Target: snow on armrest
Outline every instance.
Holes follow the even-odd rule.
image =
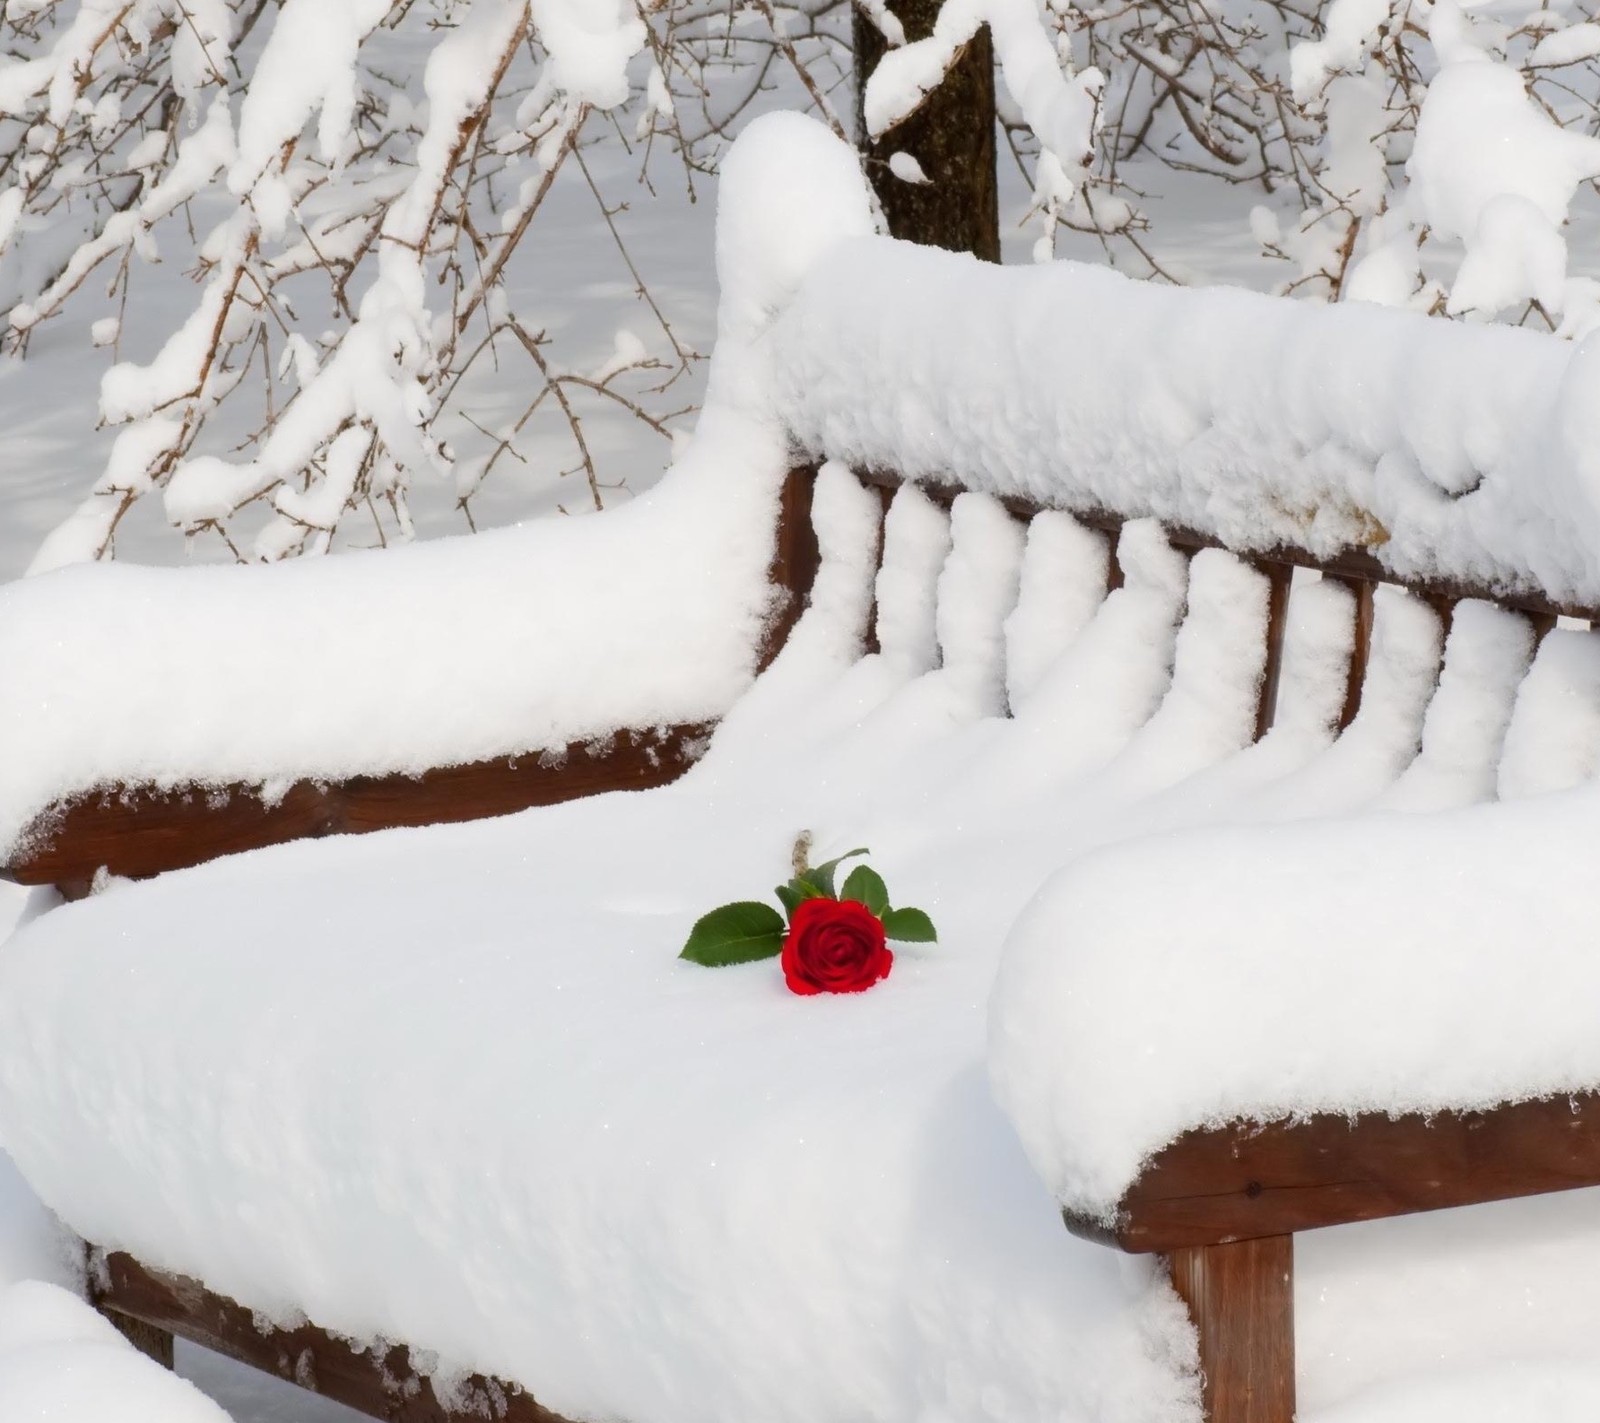
[[[707,726],[732,706],[794,611],[816,558],[802,517],[774,547],[792,447],[767,376],[766,330],[811,266],[836,242],[872,231],[871,196],[850,146],[799,115],[775,114],[751,124],[723,165],[718,210],[719,337],[696,435],[657,488],[617,510],[392,551],[264,567],[156,569],[91,565],[0,588],[0,865],[30,882],[79,880],[102,864],[126,874],[150,873],[274,839],[440,819],[439,802],[474,815],[570,797],[573,777],[552,790],[540,759],[571,762],[620,736],[622,777],[582,778],[578,791],[660,783],[686,764]],[[68,824],[74,802],[97,792],[89,822]],[[47,855],[66,829],[78,839],[71,857]],[[197,836],[194,805],[213,797]]]
[[[991,1002],[989,1065],[994,1089],[1034,1164],[1076,1225],[1133,1250],[1165,1249],[1600,1182],[1600,960],[1586,894],[1599,804],[1590,790],[1437,816],[1390,816],[1173,835],[1115,846],[1074,863],[1049,883],[1013,928]]]
[[[684,765],[693,743],[749,683],[775,601],[769,580],[779,480],[771,478],[774,452],[756,445],[744,470],[724,450],[705,469],[679,468],[666,486],[613,512],[387,552],[271,567],[156,569],[93,565],[0,589],[0,653],[9,671],[0,691],[0,857],[32,882],[72,880],[104,863],[121,873],[145,873],[278,838],[478,815],[566,797],[548,786],[552,766],[583,762],[585,743],[614,747],[635,765],[619,784],[651,784]],[[186,849],[172,838],[212,791],[255,792],[213,797],[204,832]],[[405,778],[417,778],[412,801],[456,797],[462,814],[407,813]],[[93,830],[65,861],[48,849]],[[509,802],[496,805],[494,782],[509,772]],[[577,793],[604,787],[580,774]]]

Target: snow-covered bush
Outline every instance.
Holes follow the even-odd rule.
[[[601,409],[669,440],[693,407],[696,351],[643,276],[618,211],[666,182],[697,195],[743,120],[770,104],[806,104],[844,135],[856,121],[849,43],[852,0],[59,0],[12,0],[0,12],[0,314],[7,349],[27,360],[49,330],[73,324],[115,361],[100,377],[99,414],[118,434],[89,493],[40,550],[35,569],[109,555],[128,512],[148,498],[178,531],[217,540],[241,560],[325,551],[337,541],[410,538],[413,481],[444,482],[468,526],[484,478],[521,460],[531,428],[560,431],[564,467],[599,508],[608,479],[584,422]],[[1600,173],[1600,27],[1572,0],[1534,10],[1442,0],[944,0],[931,34],[908,43],[893,0],[854,0],[892,46],[861,94],[866,131],[890,135],[986,23],[1001,72],[1000,117],[1029,189],[1034,255],[1049,257],[1060,225],[1091,235],[1112,262],[1161,279],[1192,279],[1167,188],[1199,189],[1268,258],[1262,279],[1316,299],[1364,298],[1457,316],[1544,321],[1578,335],[1600,320],[1600,282],[1569,274],[1563,226],[1576,189]],[[594,242],[615,245],[630,279],[616,294],[615,349],[603,360],[570,352],[544,298],[561,290],[573,241],[539,219],[563,183],[584,195]],[[462,400],[485,368],[511,370],[527,396],[509,418],[481,423]],[[153,265],[164,257],[195,280],[185,296],[152,301]],[[916,158],[897,153],[889,181],[918,181]]]
[[[1159,254],[1148,202],[1152,162],[1256,193],[1250,223],[1265,252],[1292,265],[1283,289],[1325,299],[1356,298],[1456,315],[1559,321],[1574,335],[1594,324],[1600,288],[1589,279],[1569,280],[1562,228],[1576,189],[1600,173],[1600,30],[1583,4],[1555,3],[1541,7],[1435,0],[1146,0],[1092,9],[1049,0],[1060,17],[1063,45],[1111,76],[1104,100],[1105,131],[1094,179],[1067,217],[1073,226],[1131,244],[1144,272],[1174,278]]]
[[[121,430],[94,489],[40,551],[34,570],[111,553],[120,523],[138,500],[155,494],[178,530],[220,536],[239,559],[327,550],[341,524],[357,515],[383,540],[412,534],[407,494],[415,477],[449,478],[468,524],[474,492],[536,414],[556,413],[593,506],[602,504],[602,476],[583,433],[583,406],[619,408],[663,436],[692,400],[678,382],[700,355],[679,338],[636,270],[614,217],[627,194],[602,191],[585,159],[586,141],[607,131],[636,145],[645,173],[655,150],[693,182],[781,64],[801,72],[822,107],[848,70],[825,35],[794,35],[775,20],[751,35],[732,5],[701,0],[196,0],[18,0],[2,12],[7,54],[0,62],[0,297],[9,348],[24,355],[42,327],[88,311],[93,344],[115,348],[130,330],[168,322],[153,358],[115,363],[100,382],[100,416]],[[514,310],[506,289],[509,264],[541,261],[529,233],[560,174],[575,168],[593,192],[596,240],[615,242],[632,272],[649,339],[624,326],[609,360],[582,370],[560,363],[538,312]],[[437,426],[477,362],[523,362],[530,399],[519,417],[469,450],[452,450]],[[196,291],[179,321],[143,302],[146,271],[167,252],[192,260]]]

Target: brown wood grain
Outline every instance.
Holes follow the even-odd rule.
[[[306,1323],[289,1330],[258,1324],[251,1311],[191,1279],[145,1268],[130,1255],[115,1253],[100,1258],[91,1274],[93,1302],[115,1322],[130,1320],[173,1334],[390,1423],[564,1423],[560,1416],[540,1406],[519,1386],[476,1375],[452,1383],[445,1401],[439,1397],[430,1378],[418,1372],[405,1345],[383,1345],[367,1350]]]
[[[1125,574],[1119,555],[1121,528],[1102,531],[1107,541],[1108,560],[1106,596],[1125,585]]]
[[[1374,583],[1370,579],[1335,577],[1334,581],[1340,582],[1349,589],[1355,600],[1353,613],[1352,648],[1347,670],[1346,692],[1336,728],[1342,732],[1353,723],[1360,708],[1371,649],[1374,618]]]
[[[1377,1218],[1600,1185],[1600,1092],[1499,1105],[1482,1111],[1402,1115],[1317,1116],[1262,1125],[1243,1123],[1190,1131],[1155,1156],[1123,1198],[1114,1229],[1068,1215],[1068,1225],[1077,1233],[1137,1254],[1246,1240]]]
[[[711,732],[709,723],[638,732],[626,730],[607,742],[574,744],[557,753],[535,753],[430,770],[419,776],[359,777],[337,783],[298,782],[270,805],[251,787],[107,790],[76,797],[39,818],[26,851],[7,867],[5,877],[27,885],[87,883],[100,868],[134,879],[200,863],[220,856],[289,840],[485,818],[614,790],[641,790],[671,782],[699,757]]]
[[[1265,636],[1265,656],[1258,700],[1254,739],[1259,741],[1273,725],[1276,713],[1283,659],[1289,597],[1294,569],[1282,564],[1260,565],[1260,571],[1268,578],[1269,589]]]
[[[1203,1383],[1204,1416],[1208,1423],[1292,1423],[1295,1407],[1292,1237],[1278,1236],[1227,1244],[1183,1248],[1170,1256],[1172,1284],[1189,1309],[1197,1331]]]
[[[758,660],[758,670],[764,670],[781,649],[802,614],[820,564],[820,548],[812,522],[811,511],[817,465],[791,468],[782,486],[770,580],[780,592],[780,602],[768,625]]]

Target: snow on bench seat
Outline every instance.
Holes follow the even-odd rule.
[[[525,1384],[543,1405],[570,1416],[661,1420],[961,1417],[1193,1418],[1192,1350],[1181,1306],[1154,1274],[1068,1236],[986,1092],[981,1005],[1002,925],[1042,871],[1041,854],[926,835],[917,809],[989,729],[976,715],[982,647],[915,681],[875,660],[808,697],[797,683],[828,671],[829,637],[801,637],[768,686],[769,712],[736,717],[699,770],[658,794],[590,800],[493,823],[279,847],[101,894],[40,918],[0,955],[0,1130],[47,1201],[87,1238],[204,1281],[274,1319],[300,1314],[361,1340],[385,1335],[434,1352],[445,1371],[480,1371]],[[900,953],[892,979],[873,993],[810,1004],[787,993],[769,963],[713,973],[675,960],[686,927],[708,903],[765,889],[802,825],[824,837],[864,834],[898,894],[925,896],[944,933],[939,948]],[[846,726],[865,698],[879,704],[857,744],[794,769],[790,736],[766,759],[756,748],[785,719]],[[984,892],[948,890],[956,858]]]
[[[856,660],[872,599],[877,499],[833,466],[818,485],[821,569],[811,611],[687,777],[650,795],[599,798],[487,823],[286,845],[105,892],[35,919],[0,953],[0,1133],[39,1194],[87,1239],[204,1283],[282,1325],[304,1318],[358,1340],[404,1340],[448,1381],[474,1371],[511,1380],[566,1416],[659,1420],[1006,1418],[1191,1423],[1199,1416],[1192,1336],[1182,1307],[1154,1266],[1073,1238],[988,1091],[985,1006],[1007,927],[1056,866],[1101,843],[1166,827],[1309,812],[1272,799],[1351,741],[1327,745],[1342,686],[1322,600],[1297,598],[1277,727],[1251,748],[1264,596],[1239,562],[1212,550],[1185,566],[1149,526],[1129,526],[1119,551],[1127,582],[1099,604],[1009,720],[997,718],[1007,639],[1062,594],[994,502],[971,495],[946,516],[910,489],[892,507],[878,588],[879,656]],[[1505,1404],[1555,1386],[1554,1418],[1594,1398],[1600,1227],[1540,1200],[1498,1215],[1462,1253],[1439,1250],[1436,1220],[1334,1256],[1302,1251],[1303,1417],[1372,1419],[1429,1384],[1418,1359],[1472,1359],[1485,1371],[1481,1397]],[[767,963],[711,973],[674,958],[687,926],[706,905],[755,893],[781,873],[798,829],[816,833],[818,854],[866,843],[897,894],[932,911],[942,943],[899,953],[892,978],[860,997],[799,1000]],[[1390,694],[1367,704],[1369,772],[1376,779],[1382,718],[1396,738],[1418,735],[1422,709]],[[1384,604],[1373,670],[1397,679],[1405,643]],[[1119,1064],[1090,1058],[1083,1069],[1109,1089]],[[1368,1388],[1379,1412],[1338,1413]],[[1562,1258],[1528,1271],[1553,1237]]]

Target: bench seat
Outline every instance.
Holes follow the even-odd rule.
[[[1000,718],[999,680],[1023,547],[1021,529],[983,495],[956,501],[950,559],[930,564],[945,516],[914,489],[896,498],[875,586],[878,497],[835,465],[818,479],[817,514],[824,557],[807,615],[686,777],[663,789],[587,799],[489,822],[285,844],[105,891],[33,922],[0,955],[0,1135],[42,1197],[85,1239],[237,1301],[263,1322],[407,1346],[445,1395],[471,1373],[515,1383],[556,1414],[645,1420],[1023,1417],[1122,1423],[1199,1418],[1194,1342],[1183,1307],[1151,1256],[1130,1261],[1061,1229],[1058,1204],[991,1098],[985,1064],[988,992],[1010,923],[1056,866],[1096,845],[1174,826],[1304,816],[1306,787],[1371,788],[1403,766],[1384,737],[1421,738],[1424,698],[1400,696],[1418,649],[1408,601],[1385,602],[1374,634],[1367,719],[1329,747],[1343,686],[1335,601],[1296,595],[1273,730],[1253,746],[1267,580],[1217,550],[1186,563],[1152,529],[1130,524],[1117,545],[1120,577],[1056,668]],[[1361,1385],[1384,1386],[1436,1353],[1431,1321],[1453,1310],[1449,1350],[1477,1350],[1489,1399],[1518,1398],[1530,1356],[1580,1378],[1560,1398],[1593,1398],[1585,1345],[1600,1317],[1581,1285],[1600,1265],[1600,1206],[1586,1193],[1475,1208],[1477,1225],[1381,1221],[1382,1248],[1300,1251],[1303,1417],[1335,1419]],[[709,973],[673,958],[687,926],[709,903],[764,892],[804,828],[823,854],[867,843],[897,896],[933,912],[942,943],[900,952],[891,980],[863,997],[797,1000],[768,964]],[[1459,1282],[1507,1279],[1559,1246],[1564,1261],[1511,1304],[1493,1287],[1463,1305]],[[858,657],[876,585],[878,654]],[[1102,696],[1087,705],[1077,688],[1098,667]],[[1446,1260],[1439,1230],[1469,1241]]]
[[[814,125],[763,120],[727,159],[717,369],[697,440],[661,491],[570,545],[620,560],[589,579],[641,575],[599,624],[552,560],[500,614],[535,642],[546,617],[563,631],[500,677],[492,638],[453,638],[453,604],[428,624],[453,653],[430,675],[392,628],[351,719],[325,726],[281,674],[327,580],[370,592],[358,571],[296,572],[302,616],[283,633],[266,576],[215,575],[281,662],[232,647],[225,667],[173,655],[174,630],[215,627],[178,579],[101,571],[9,594],[0,629],[33,658],[7,704],[0,829],[9,874],[88,899],[40,916],[0,952],[0,1138],[38,1194],[91,1246],[90,1291],[111,1317],[189,1333],[399,1423],[786,1419],[1271,1423],[1593,1418],[1600,1234],[1593,1191],[1507,1203],[1486,1198],[1600,1178],[1546,1147],[1572,1134],[1547,1118],[1514,1189],[1480,1190],[1470,1115],[1449,1119],[1414,1160],[1462,1155],[1399,1206],[1480,1201],[1464,1213],[1356,1224],[1325,1248],[1313,1226],[1372,1212],[1281,1213],[1301,1184],[1348,1199],[1339,1146],[1382,1181],[1394,1175],[1385,1110],[1584,1086],[1585,976],[1557,1016],[1569,1071],[1430,1096],[1462,1016],[1461,964],[1430,954],[1437,1003],[1414,980],[1373,1021],[1435,1049],[1399,1062],[1352,1049],[1414,1093],[1296,1096],[1296,1064],[1365,1019],[1338,971],[1339,934],[1359,935],[1371,992],[1430,932],[1415,903],[1373,914],[1390,878],[1432,885],[1441,932],[1516,937],[1495,852],[1419,865],[1473,806],[1582,784],[1600,761],[1599,656],[1599,589],[1588,530],[1587,348],[1346,307],[1324,313],[1237,294],[1161,293],[1080,269],[1004,273],[875,240],[855,159]],[[894,977],[864,999],[794,1000],[770,964],[707,974],[673,957],[699,912],[782,879],[801,831],[819,858],[868,844],[897,896],[933,911],[941,944],[900,952]],[[972,368],[949,366],[945,297],[963,330],[1000,313]],[[1555,878],[1569,919],[1588,877],[1583,814]],[[1170,375],[1221,327],[1239,347],[1192,388]],[[1156,1240],[1145,1232],[1178,1181],[1206,1222]],[[139,674],[108,674],[50,621],[61,609]],[[1582,793],[1512,812],[1527,850]],[[271,756],[217,714],[269,711]],[[786,144],[830,175],[818,194],[789,181]],[[129,619],[118,589],[159,591],[163,617]],[[1528,1007],[1504,961],[1477,988]],[[431,823],[568,799],[479,826]],[[1258,1154],[1316,1169],[1240,1176]],[[1542,1014],[1507,1017],[1536,1058]],[[542,688],[573,715],[529,724]],[[186,679],[213,698],[190,735]],[[466,724],[426,716],[442,688]],[[1485,1142],[1525,1120],[1502,1102]],[[1365,858],[1308,853],[1348,837]]]
[[[785,861],[797,814],[781,790],[767,815],[734,815],[692,777],[649,795],[586,801],[493,823],[284,846],[111,891],[44,916],[6,950],[2,1131],[38,1190],[84,1238],[196,1279],[279,1323],[304,1315],[336,1334],[407,1341],[453,1369],[515,1381],[560,1415],[654,1420],[969,1416],[979,1399],[1011,1416],[1144,1419],[1172,1414],[1193,1391],[1185,1316],[1152,1264],[1130,1271],[1110,1252],[1071,1237],[990,1100],[983,1070],[984,996],[1003,925],[1039,873],[1038,863],[985,863],[994,896],[962,903],[936,890],[956,850],[877,857],[898,894],[923,896],[945,932],[941,947],[899,954],[892,979],[872,994],[812,1003],[787,995],[771,964],[709,973],[673,959],[685,928],[702,905],[762,886]],[[886,848],[907,837],[892,820],[864,828]],[[573,843],[594,848],[591,873],[572,864]]]

